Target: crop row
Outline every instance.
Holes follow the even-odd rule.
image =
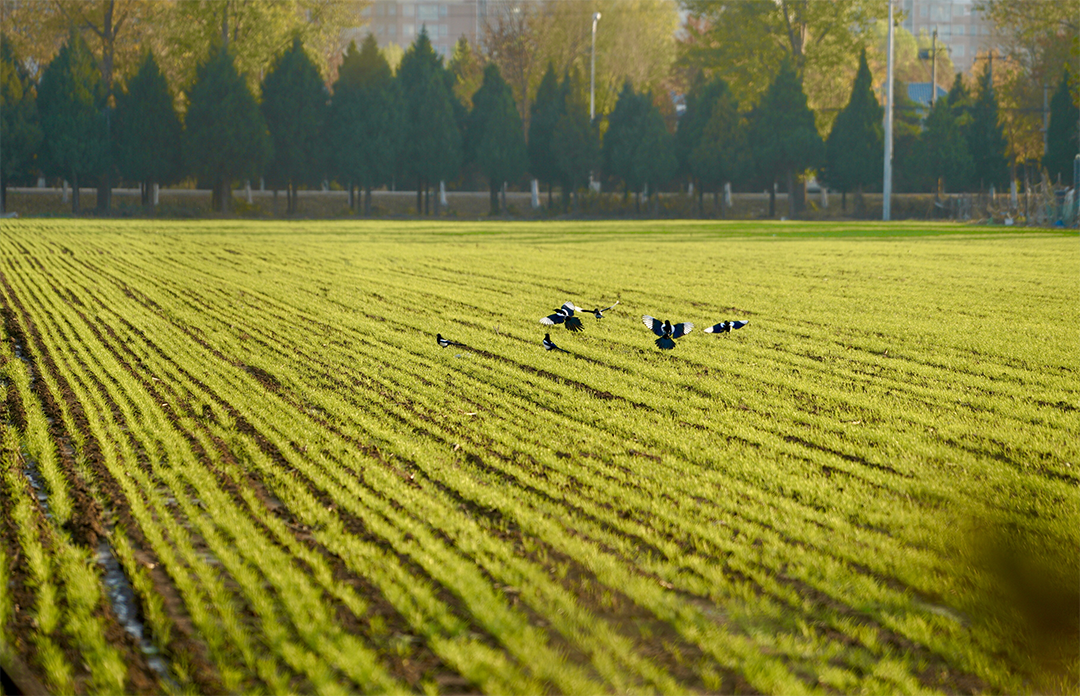
[[[921,286],[983,287],[942,259],[958,240],[926,240],[897,255],[894,242],[753,241],[723,249],[745,257],[730,303],[693,276],[711,270],[718,251],[701,239],[445,239],[419,234],[341,238],[336,234],[207,233],[90,235],[62,229],[0,236],[4,306],[38,378],[16,390],[54,405],[52,430],[43,419],[12,436],[36,454],[53,509],[70,509],[70,488],[84,480],[117,520],[107,533],[141,597],[154,635],[180,685],[210,679],[229,691],[459,690],[469,684],[486,691],[955,690],[959,682],[1015,691],[1039,668],[1014,649],[1003,662],[1000,626],[966,615],[989,581],[956,571],[955,523],[991,508],[1015,525],[1039,514],[1054,534],[1075,543],[1077,447],[1076,380],[1059,345],[1067,298],[1049,305],[1032,338],[1004,341],[1011,304],[1046,292],[1030,279],[1042,271],[1051,290],[1067,282],[1052,261],[1054,237],[1029,252],[1037,265],[1011,282],[1018,296],[961,302],[923,289],[900,292],[859,265],[881,255],[876,272],[907,279],[913,271],[947,270]],[[571,356],[544,354],[538,317],[575,294],[622,300],[619,309],[578,336],[556,335]],[[638,316],[645,312],[698,321],[750,317],[749,328],[720,339],[691,333],[671,355],[656,353]],[[686,279],[637,272],[658,245],[673,255]],[[964,241],[993,273],[1000,240]],[[940,325],[934,310],[972,313],[959,328]],[[435,331],[470,343],[470,349],[439,350]],[[786,278],[769,288],[769,265],[787,261]],[[31,650],[43,667],[48,649]]]

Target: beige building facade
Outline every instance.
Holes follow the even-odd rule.
[[[939,44],[946,46],[956,70],[968,73],[978,57],[980,61],[985,59],[987,52],[993,45],[993,23],[979,12],[974,0],[898,0],[898,7],[903,13],[902,26],[916,36],[924,32],[929,36],[937,28]],[[951,84],[951,76],[945,79]]]
[[[390,43],[395,43],[404,48],[412,44],[422,27],[426,27],[434,49],[439,54],[448,59],[452,54],[455,43],[461,36],[465,36],[471,45],[476,46],[489,0],[442,0],[429,2],[408,0],[374,0],[364,11],[363,15],[369,23],[362,33],[372,32],[381,49]]]

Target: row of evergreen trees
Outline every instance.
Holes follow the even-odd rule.
[[[880,190],[883,158],[882,115],[864,50],[849,103],[838,116],[827,139],[820,137],[800,79],[786,60],[759,104],[744,113],[723,80],[698,80],[687,95],[686,110],[672,135],[652,96],[625,85],[600,137],[599,123],[590,121],[579,74],[568,73],[560,81],[550,65],[539,86],[526,132],[511,91],[494,64],[487,64],[469,110],[454,95],[460,77],[436,55],[424,30],[406,53],[395,75],[370,34],[359,49],[350,45],[330,91],[297,38],[274,62],[263,79],[257,101],[225,46],[217,47],[197,69],[182,123],[163,73],[149,53],[110,107],[97,69],[82,36],[74,31],[35,85],[4,45],[0,86],[3,138],[0,194],[10,180],[38,172],[68,180],[73,186],[73,211],[79,211],[79,183],[114,176],[142,185],[144,205],[154,184],[169,184],[191,176],[213,189],[214,209],[226,210],[234,182],[262,177],[274,191],[285,190],[289,214],[297,211],[297,189],[335,179],[350,192],[350,206],[370,212],[371,190],[384,186],[416,187],[418,212],[430,212],[431,189],[441,181],[487,179],[493,213],[500,209],[499,191],[531,174],[547,186],[549,206],[555,184],[567,195],[585,187],[593,175],[601,175],[635,194],[639,211],[641,192],[659,190],[680,176],[693,178],[701,195],[735,181],[752,190],[783,188],[791,192],[793,215],[803,206],[800,176],[813,169],[833,189],[846,192]],[[896,87],[895,191],[1005,189],[1010,175],[1006,144],[989,76],[984,72],[972,97],[961,78],[924,118],[900,85]],[[1049,147],[1044,164],[1072,168],[1068,155],[1076,150],[1075,109],[1064,78],[1055,100],[1050,135],[1061,129],[1062,144]]]

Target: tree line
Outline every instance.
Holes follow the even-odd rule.
[[[0,81],[3,150],[0,191],[6,198],[7,183],[42,174],[71,182],[73,211],[78,213],[80,183],[121,180],[140,184],[146,205],[153,187],[192,178],[213,191],[214,210],[227,210],[235,183],[262,178],[271,190],[285,192],[287,212],[297,213],[297,190],[333,180],[349,191],[350,207],[370,214],[371,191],[383,186],[416,190],[417,214],[432,212],[432,189],[444,182],[464,188],[486,181],[494,214],[504,207],[500,192],[536,177],[547,189],[549,207],[558,185],[564,208],[579,207],[580,192],[594,179],[619,188],[640,210],[642,195],[694,182],[702,215],[706,191],[714,193],[714,211],[723,214],[720,192],[724,186],[770,192],[770,216],[775,214],[775,191],[789,191],[790,214],[797,217],[805,203],[803,182],[809,172],[842,195],[880,190],[883,158],[882,110],[864,49],[848,100],[823,138],[796,62],[785,55],[761,97],[747,109],[740,106],[735,87],[720,76],[698,72],[687,91],[685,111],[677,120],[663,113],[669,94],[636,89],[627,79],[608,115],[590,121],[585,80],[575,67],[558,74],[550,62],[523,117],[520,103],[495,61],[484,63],[463,38],[447,64],[434,50],[423,28],[394,71],[372,36],[349,46],[329,88],[299,34],[273,60],[258,86],[258,98],[225,41],[215,42],[195,68],[182,119],[175,96],[152,51],[145,51],[136,72],[109,97],[102,75],[81,33],[74,29],[36,81],[3,41]],[[927,111],[909,101],[903,84],[896,84],[894,191],[968,191],[1007,188],[1010,177],[1008,147],[990,74],[985,68],[972,90],[959,73],[948,95]],[[1076,109],[1066,72],[1055,94],[1043,166],[1071,181],[1071,153],[1077,152]]]

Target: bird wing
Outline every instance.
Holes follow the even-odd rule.
[[[689,333],[693,330],[694,324],[689,322],[673,324],[672,338],[679,338]]]
[[[642,318],[643,324],[659,337],[664,337],[663,322],[649,315],[644,315]]]
[[[748,324],[748,320],[742,320],[730,322],[730,328],[734,330],[734,329],[738,329]]]
[[[723,321],[708,327],[703,330],[706,333],[722,333],[726,332],[730,330],[730,322]]]
[[[560,312],[556,312],[540,319],[540,323],[547,325],[555,325],[561,323],[566,319],[566,315]]]
[[[620,303],[620,301],[616,301],[614,304],[604,309],[600,310],[601,312],[605,312],[611,309],[612,309]]]
[[[656,339],[655,343],[658,348],[668,350],[673,349],[676,345],[674,340],[670,337],[666,336],[661,336],[660,338]]]
[[[565,328],[573,332],[583,331],[583,325],[580,318],[571,316],[565,319]]]
[[[581,312],[586,311],[581,308],[577,306],[571,301],[566,301],[561,309],[566,312],[568,316],[572,316],[576,312]]]

